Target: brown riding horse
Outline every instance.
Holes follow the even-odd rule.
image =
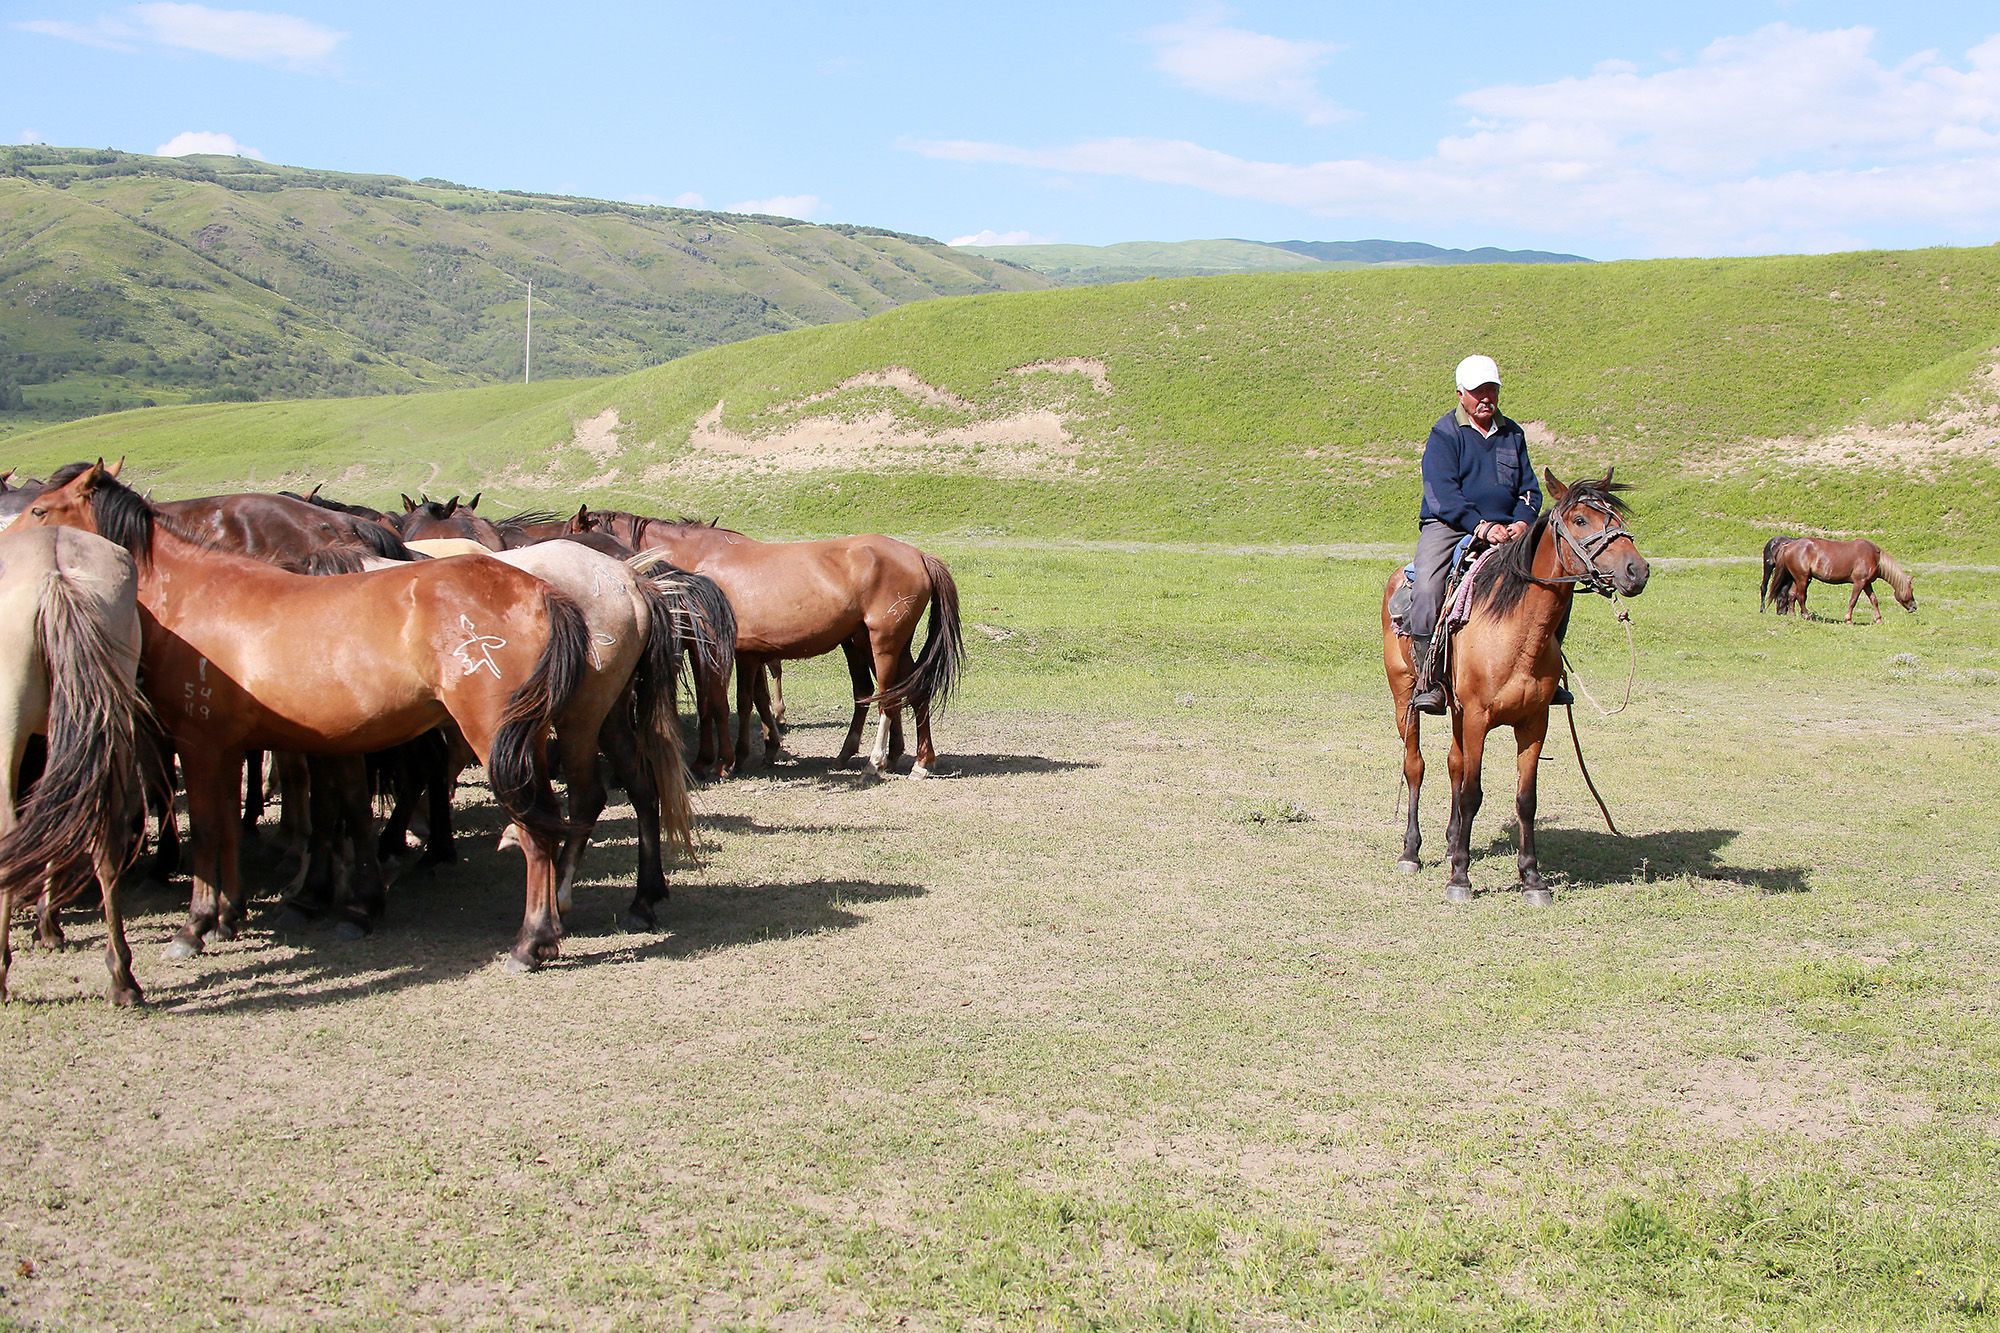
[[[845,653],[855,697],[853,718],[836,764],[844,765],[857,753],[869,703],[882,710],[868,764],[879,775],[902,753],[901,707],[909,703],[916,719],[917,748],[912,777],[926,777],[937,761],[929,727],[933,709],[941,709],[963,666],[964,651],[956,585],[943,562],[911,545],[879,535],[769,544],[711,524],[655,519],[620,511],[587,511],[577,516],[580,525],[596,525],[636,550],[661,552],[678,567],[711,577],[722,589],[735,613],[739,722],[735,748],[747,755],[751,711],[762,711],[766,752],[779,748],[778,728],[757,681],[766,663],[819,656],[838,647]],[[920,656],[910,647],[926,604],[931,608],[929,633]]]
[[[1896,602],[1910,613],[1918,609],[1911,577],[1875,543],[1865,540],[1837,541],[1807,537],[1774,540],[1766,546],[1766,558],[1771,592],[1780,615],[1794,608],[1805,616],[1807,587],[1814,578],[1826,584],[1852,584],[1845,622],[1851,625],[1858,600],[1865,594],[1880,624],[1883,613],[1872,586],[1877,577],[1888,581]]]
[[[1447,834],[1448,902],[1470,902],[1470,828],[1482,802],[1481,768],[1486,735],[1497,726],[1512,726],[1517,744],[1518,869],[1525,900],[1536,906],[1554,901],[1540,877],[1534,834],[1537,771],[1552,698],[1563,671],[1561,640],[1576,589],[1636,597],[1646,585],[1650,570],[1621,521],[1627,511],[1610,476],[1566,487],[1545,469],[1546,492],[1552,505],[1521,539],[1503,546],[1478,573],[1470,620],[1453,635],[1450,658],[1452,741],[1448,763],[1453,795]],[[1398,569],[1385,589],[1382,612],[1385,666],[1403,742],[1409,813],[1398,871],[1416,872],[1421,841],[1418,813],[1424,763],[1420,747],[1420,716],[1410,705],[1415,680],[1409,639],[1397,633],[1388,604],[1404,576]]]
[[[137,564],[143,636],[141,682],[181,758],[188,802],[194,891],[189,918],[170,947],[174,957],[198,954],[206,938],[232,938],[245,913],[237,860],[236,786],[245,749],[266,748],[325,754],[367,754],[412,739],[451,719],[488,769],[494,796],[519,828],[528,871],[524,921],[508,960],[511,970],[529,970],[560,951],[554,868],[556,848],[568,829],[556,808],[548,777],[547,736],[582,678],[592,646],[579,609],[532,574],[492,560],[416,561],[377,572],[314,579],[209,547],[183,534],[97,464],[60,471],[17,523],[83,528],[126,548]]]

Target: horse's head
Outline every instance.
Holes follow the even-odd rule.
[[[566,531],[570,533],[582,533],[597,529],[600,525],[600,517],[590,512],[587,503],[580,505],[578,512],[567,522]]]
[[[504,550],[504,542],[495,524],[474,512],[473,507],[479,497],[476,493],[471,503],[463,503],[456,495],[443,503],[424,496],[414,503],[405,498],[406,510],[397,521],[398,531],[405,541],[445,538],[458,538],[477,542],[491,550]]]
[[[1886,553],[1882,553],[1879,560],[1881,571],[1890,584],[1895,601],[1907,612],[1914,613],[1918,607],[1912,577]]]
[[[1601,479],[1566,485],[1545,468],[1544,481],[1551,504],[1548,520],[1564,575],[1609,585],[1624,596],[1637,596],[1645,587],[1651,570],[1622,522],[1629,510],[1617,493],[1628,488],[1613,481],[1611,468]]]
[[[100,460],[93,464],[71,464],[57,471],[40,494],[34,497],[17,521],[20,526],[67,526],[95,533],[99,530],[95,501],[96,494],[102,489],[116,486],[115,473]]]

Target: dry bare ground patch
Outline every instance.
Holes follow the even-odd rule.
[[[678,876],[664,934],[618,932],[631,861],[629,811],[610,811],[557,966],[519,979],[492,963],[520,916],[519,857],[495,852],[491,806],[467,805],[465,864],[397,885],[385,929],[358,945],[259,930],[185,965],[159,959],[177,903],[141,895],[132,935],[153,1007],[134,1016],[101,1005],[100,931],[77,918],[78,952],[18,958],[0,1094],[0,1309],[47,1325],[1201,1327],[1951,1324],[1981,1319],[1994,1271],[2000,932],[1989,909],[1995,831],[1993,690],[1935,674],[1990,666],[1993,600],[1966,577],[1935,595],[1987,628],[1939,638],[1755,619],[1729,570],[1666,578],[1639,609],[1648,669],[1631,713],[1585,724],[1593,767],[1631,837],[1605,836],[1565,753],[1544,771],[1542,851],[1560,906],[1534,913],[1513,898],[1505,757],[1490,763],[1471,910],[1441,902],[1442,872],[1396,877],[1398,749],[1365,633],[1201,657],[1224,626],[1332,585],[1331,604],[1366,606],[1372,561],[952,551],[979,636],[962,708],[940,725],[944,779],[877,783],[827,767],[846,721],[838,663],[788,672],[791,759],[700,792],[705,864]],[[1111,605],[1141,568],[1182,589],[1185,600]],[[1433,736],[1426,859],[1442,848],[1442,748]],[[1580,614],[1578,647],[1608,671],[1623,639]]]

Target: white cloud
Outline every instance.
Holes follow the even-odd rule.
[[[40,130],[34,129],[22,129],[16,136],[12,142],[22,145],[37,145],[47,143],[46,138]]]
[[[979,232],[949,240],[948,245],[955,247],[971,246],[976,247],[1053,244],[1053,239],[1021,230],[999,232],[992,229],[984,229]]]
[[[24,21],[13,25],[19,29],[102,48],[131,52],[150,46],[194,51],[224,58],[305,70],[325,68],[346,34],[312,21],[290,15],[250,10],[227,10],[187,3],[145,3],[128,6],[114,16],[103,16],[86,23],[47,19]]]
[[[265,160],[265,156],[261,150],[241,144],[229,134],[209,131],[185,131],[155,149],[155,156],[178,157],[196,154],[234,156]]]
[[[1204,94],[1267,106],[1299,117],[1309,125],[1329,124],[1352,115],[1319,91],[1317,69],[1342,47],[1331,43],[1275,37],[1225,25],[1217,14],[1152,28],[1143,35],[1156,49],[1155,66],[1182,86]]]
[[[798,195],[782,195],[741,201],[731,205],[725,211],[734,213],[761,214],[805,220],[822,210],[823,203],[816,195],[802,194]]]
[[[1988,240],[2000,226],[2000,35],[1983,42],[1954,63],[1931,51],[1889,67],[1872,55],[1874,34],[1865,28],[1816,33],[1776,24],[1745,36],[1720,39],[1692,58],[1649,75],[1618,61],[1549,84],[1488,87],[1460,97],[1469,123],[1420,159],[1356,158],[1304,163],[1256,161],[1191,142],[1136,138],[1101,139],[1042,149],[970,141],[916,142],[904,146],[935,158],[1136,179],[1302,209],[1321,216],[1421,226],[1434,223],[1445,200],[1455,220],[1639,254],[1731,253],[1827,249],[1870,243],[1869,236]]]

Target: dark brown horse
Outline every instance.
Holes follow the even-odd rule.
[[[660,551],[677,566],[712,578],[722,589],[735,613],[739,719],[735,748],[747,755],[751,712],[762,704],[766,750],[778,750],[778,729],[757,682],[766,663],[818,656],[839,647],[845,654],[855,697],[853,718],[836,764],[844,765],[858,752],[868,704],[879,704],[881,714],[868,766],[879,775],[902,753],[900,711],[908,703],[916,717],[917,747],[912,777],[926,777],[937,761],[930,732],[931,712],[941,709],[962,668],[964,652],[956,586],[942,561],[910,545],[881,535],[770,544],[707,523],[655,519],[620,511],[590,511],[578,516],[640,551]],[[911,653],[917,624],[928,604],[932,614],[922,654]]]
[[[528,873],[524,921],[508,960],[514,970],[530,969],[558,953],[561,931],[555,903],[555,852],[568,827],[558,813],[548,778],[547,737],[583,677],[592,644],[577,606],[525,571],[491,560],[416,561],[376,572],[317,579],[217,550],[181,532],[100,466],[78,466],[58,474],[17,523],[83,528],[125,547],[137,563],[143,637],[141,680],[179,755],[188,798],[194,891],[189,918],[171,948],[177,957],[199,953],[206,938],[231,938],[245,915],[237,864],[236,785],[245,749],[262,748],[337,755],[379,752],[452,720],[487,768],[494,795],[519,830]]]
[[[1765,551],[1768,584],[1780,615],[1794,609],[1805,616],[1808,584],[1815,579],[1828,584],[1852,584],[1845,622],[1851,625],[1858,600],[1865,594],[1875,613],[1876,623],[1883,621],[1882,610],[1871,585],[1878,577],[1888,582],[1897,603],[1910,613],[1918,609],[1911,577],[1875,543],[1865,540],[1839,541],[1807,537],[1772,539]]]
[[[1576,589],[1636,597],[1646,585],[1650,570],[1623,524],[1626,509],[1610,476],[1566,487],[1545,469],[1544,478],[1551,505],[1524,537],[1499,549],[1478,573],[1469,621],[1453,635],[1449,674],[1453,739],[1448,764],[1453,789],[1447,833],[1447,901],[1470,902],[1470,828],[1482,802],[1481,766],[1486,735],[1497,726],[1512,726],[1517,746],[1518,869],[1525,900],[1539,906],[1554,901],[1540,875],[1534,835],[1537,769],[1547,728],[1549,707],[1563,671],[1561,640]],[[1388,603],[1404,576],[1399,569],[1385,589],[1382,612],[1385,666],[1403,742],[1409,813],[1398,871],[1416,872],[1421,841],[1418,813],[1424,763],[1420,748],[1420,715],[1410,707],[1414,678],[1410,644],[1393,622]]]

